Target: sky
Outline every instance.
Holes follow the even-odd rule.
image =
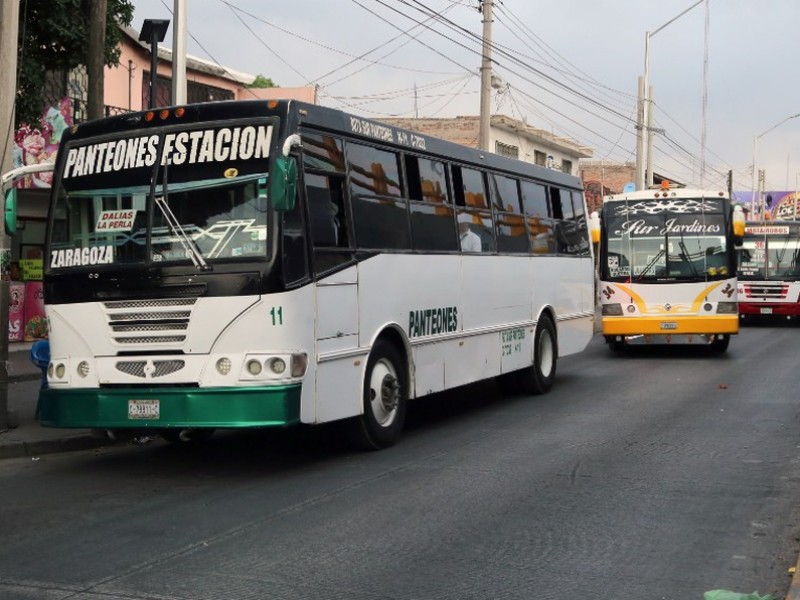
[[[491,100],[493,114],[504,114],[591,148],[594,160],[634,163],[636,156],[636,112],[637,80],[645,75],[645,48],[649,33],[649,80],[655,105],[654,173],[694,186],[724,189],[729,170],[733,172],[734,190],[750,191],[753,186],[753,165],[765,171],[765,190],[794,190],[800,182],[800,79],[797,74],[800,55],[800,0],[494,0],[492,39],[493,74],[500,79]],[[479,114],[482,17],[477,0],[186,0],[187,53],[239,72],[268,77],[283,87],[317,85],[318,103],[369,118],[388,116],[448,117]],[[172,18],[173,0],[132,0],[135,10],[132,26],[138,32],[145,18]],[[173,22],[162,45],[172,47]]]

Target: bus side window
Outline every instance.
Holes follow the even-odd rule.
[[[577,233],[579,240],[579,247],[577,253],[584,256],[590,254],[590,238],[588,228],[588,222],[586,216],[585,199],[582,192],[572,191],[573,219],[576,223]]]
[[[411,250],[411,245],[408,203],[403,193],[398,153],[358,143],[347,141],[346,152],[353,226],[356,245],[364,249]]]
[[[520,184],[522,201],[531,248],[531,252],[536,255],[554,254],[556,250],[553,222],[549,213],[547,188],[543,185],[529,181],[522,180]]]
[[[343,189],[344,183],[343,177],[332,175],[324,175],[305,173],[305,186],[308,205],[308,220],[314,254],[314,268],[316,273],[324,272],[350,261],[352,257],[350,239],[348,232],[346,206]]]
[[[295,202],[294,208],[290,211],[283,213],[283,235],[282,239],[283,251],[283,274],[284,282],[287,287],[300,283],[308,279],[308,272],[307,249],[303,216],[302,202]]]
[[[552,213],[555,220],[555,233],[557,246],[556,250],[558,254],[575,254],[575,246],[574,239],[576,236],[576,226],[572,218],[573,214],[573,210],[571,198],[571,193],[567,190],[552,186],[550,188],[550,204]]]
[[[461,228],[468,229],[480,238],[480,252],[484,253],[496,251],[496,243],[491,211],[488,206],[484,174],[480,171],[454,165],[451,170],[455,200],[458,207],[464,207],[468,210],[458,210],[460,237],[468,232],[461,232]]]
[[[409,206],[411,224],[412,246],[414,250],[431,251],[456,251],[458,247],[453,207],[449,202],[445,163],[425,158],[405,155],[406,176],[410,199]]]
[[[494,174],[491,176],[493,196],[493,202],[495,209],[495,221],[498,251],[513,253],[530,253],[530,247],[525,224],[520,208],[520,197],[518,183],[516,179]]]
[[[309,211],[309,221],[312,234],[312,242],[315,247],[349,247],[346,224],[341,178],[307,173],[305,177]]]

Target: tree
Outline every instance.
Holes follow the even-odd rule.
[[[65,71],[90,63],[88,53],[91,46],[89,38],[91,15],[97,4],[94,0],[38,0],[34,2],[23,2],[20,7],[19,24],[19,53],[15,124],[37,122],[47,102],[45,94],[46,73],[50,71]],[[134,9],[132,0],[107,0],[106,26],[103,63],[108,66],[118,65],[122,36],[118,24],[131,25]]]
[[[245,86],[247,88],[266,88],[277,87],[277,85],[273,82],[271,78],[268,78],[262,75],[257,75],[253,82]]]

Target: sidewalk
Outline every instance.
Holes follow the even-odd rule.
[[[88,449],[110,444],[107,439],[93,436],[90,430],[42,427],[35,417],[38,395],[31,382],[41,380],[41,372],[30,360],[31,343],[10,343],[8,354],[8,372],[9,376],[8,397],[9,429],[0,433],[0,459],[26,457],[32,457],[55,452]]]

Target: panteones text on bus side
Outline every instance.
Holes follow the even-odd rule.
[[[409,337],[417,337],[427,335],[433,335],[441,333],[447,333],[456,331],[458,326],[458,311],[456,306],[416,310],[409,311],[409,325],[408,329]]]

